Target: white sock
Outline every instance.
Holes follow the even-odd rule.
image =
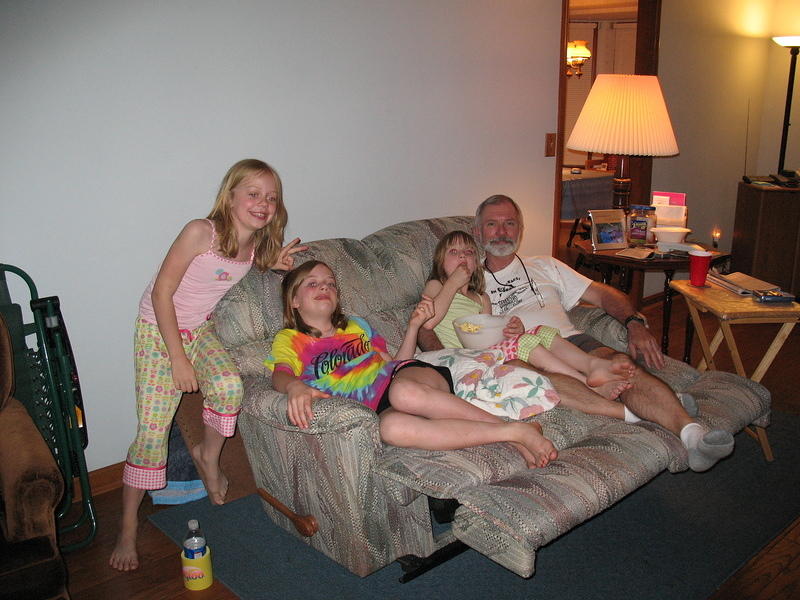
[[[698,423],[692,422],[683,427],[680,433],[680,438],[685,448],[689,450],[696,448],[699,442],[707,431]]]
[[[624,409],[624,422],[629,423],[635,423],[641,421],[639,417],[630,411],[628,407],[623,405]]]

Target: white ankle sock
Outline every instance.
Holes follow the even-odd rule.
[[[628,407],[623,405],[624,409],[624,422],[629,423],[635,423],[641,421],[640,417],[639,417],[629,410]]]
[[[685,448],[690,449],[696,448],[706,431],[699,423],[693,422],[683,427],[680,433],[680,438]]]

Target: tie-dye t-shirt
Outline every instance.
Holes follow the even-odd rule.
[[[366,320],[351,316],[345,329],[340,329],[331,337],[317,338],[292,329],[283,329],[276,334],[270,355],[263,363],[273,371],[279,365],[286,365],[306,384],[329,394],[353,399],[375,410],[397,366],[405,361],[385,361],[378,352],[388,353],[385,340],[374,332]]]

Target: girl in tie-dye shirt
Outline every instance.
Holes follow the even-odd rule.
[[[402,343],[394,358],[389,354],[385,341],[362,319],[343,316],[334,274],[328,266],[318,261],[308,261],[289,273],[283,283],[284,320],[287,327],[276,335],[271,354],[264,363],[273,371],[272,383],[275,389],[288,395],[287,410],[289,421],[300,428],[308,428],[313,418],[313,404],[334,396],[343,396],[365,404],[379,413],[381,438],[384,442],[397,446],[436,450],[456,449],[496,442],[512,442],[531,468],[544,466],[558,455],[552,443],[541,435],[541,426],[535,423],[507,422],[453,395],[449,370],[413,359],[417,333],[422,324],[433,317],[433,302],[425,296],[415,308]]]

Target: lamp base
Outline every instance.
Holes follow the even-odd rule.
[[[613,195],[612,208],[617,209],[622,209],[627,213],[629,210],[630,202],[631,178],[619,179],[615,177],[613,180]]]
[[[630,157],[626,155],[619,155],[613,180],[613,195],[612,208],[624,210],[627,214],[630,204],[631,182],[629,174],[629,165]]]

